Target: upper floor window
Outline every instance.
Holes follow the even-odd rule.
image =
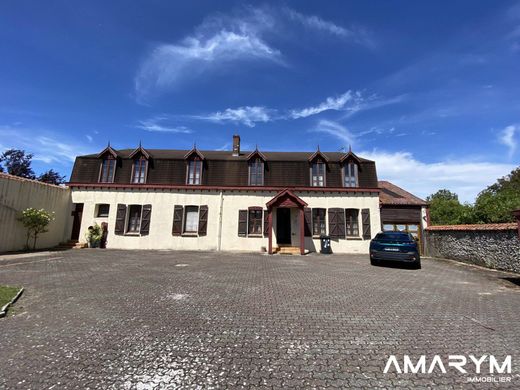
[[[132,179],[132,183],[139,184],[143,184],[146,182],[147,164],[147,159],[143,156],[138,159],[134,160]]]
[[[325,186],[325,174],[326,164],[321,160],[316,160],[312,163],[311,172],[311,179],[312,186],[322,187]]]
[[[352,162],[348,162],[348,163],[344,165],[344,186],[347,187],[358,187],[358,166],[356,163]]]
[[[264,186],[264,161],[260,158],[254,158],[249,164],[249,184],[253,186]]]
[[[202,171],[202,160],[198,157],[194,157],[194,158],[188,161],[188,171],[187,184],[192,185],[200,185],[201,183]]]
[[[113,183],[114,181],[115,172],[116,164],[116,160],[113,156],[109,155],[103,160],[101,168],[101,172],[99,181],[102,183]]]

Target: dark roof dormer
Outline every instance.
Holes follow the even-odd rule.
[[[194,146],[189,152],[185,154],[184,159],[187,160],[193,157],[194,155],[199,157],[201,159],[199,160],[204,160],[205,158],[203,154],[198,150],[196,146]]]
[[[317,149],[308,159],[309,163],[311,163],[317,159],[318,157],[326,163],[328,163],[329,159],[321,152],[319,147],[319,145]]]
[[[110,143],[108,143],[108,146],[96,156],[99,158],[105,158],[107,154],[112,156],[115,160],[116,159],[119,157],[116,151],[111,147]]]
[[[358,164],[362,163],[361,162],[361,161],[357,155],[353,153],[350,147],[349,146],[349,151],[345,155],[340,158],[339,162],[342,163],[349,160],[353,160]]]
[[[249,161],[254,158],[257,157],[261,159],[265,162],[267,161],[267,159],[265,155],[261,152],[259,151],[257,147],[256,147],[254,151],[253,151],[247,156],[246,160]]]
[[[139,143],[139,145],[135,150],[130,153],[129,158],[134,159],[134,158],[145,157],[147,160],[151,158],[151,157],[148,151],[142,147],[141,143]]]

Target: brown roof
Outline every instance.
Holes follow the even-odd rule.
[[[396,185],[388,181],[378,181],[380,192],[379,198],[382,205],[407,205],[426,206],[427,202]]]
[[[518,228],[518,224],[513,222],[514,223],[506,223],[484,224],[476,224],[454,225],[444,225],[430,226],[425,229],[433,231],[472,231],[503,230],[515,230]]]

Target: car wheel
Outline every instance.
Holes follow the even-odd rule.
[[[419,261],[415,261],[413,264],[414,269],[421,269],[421,262]]]
[[[370,262],[372,266],[377,266],[379,265],[379,261],[374,259],[371,259]]]

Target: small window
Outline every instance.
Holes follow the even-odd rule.
[[[313,236],[318,236],[327,234],[326,233],[326,209],[322,208],[313,208],[312,211],[312,220],[313,232]]]
[[[114,182],[114,178],[116,165],[116,159],[112,156],[110,155],[102,161],[101,172],[99,181],[102,183],[112,183]]]
[[[134,160],[133,170],[132,177],[132,183],[137,184],[144,184],[146,181],[147,162],[146,158],[143,156],[138,159]]]
[[[191,234],[190,233],[194,234],[198,233],[199,215],[199,210],[198,206],[185,206],[184,228],[182,232]]]
[[[395,230],[395,226],[392,224],[384,224],[383,227],[383,231],[393,231]]]
[[[195,157],[195,158],[189,161],[188,162],[188,171],[187,184],[192,185],[200,185],[201,183],[202,169],[202,161],[199,157]]]
[[[311,178],[312,186],[321,187],[325,186],[325,169],[326,165],[323,161],[318,159],[312,164],[311,171]]]
[[[263,220],[262,215],[262,209],[258,209],[254,208],[256,209],[249,209],[248,218],[248,234],[253,235],[261,235],[262,233]]]
[[[353,162],[348,162],[344,167],[344,186],[347,187],[358,187],[358,166],[357,164]]]
[[[98,204],[97,207],[96,217],[108,217],[109,215],[109,211],[110,205],[108,204]]]
[[[130,205],[129,207],[128,218],[127,228],[126,232],[129,233],[139,233],[140,231],[141,219],[142,205]]]
[[[254,158],[249,164],[249,184],[253,186],[264,186],[264,161],[260,158]]]
[[[357,209],[347,209],[345,210],[346,214],[346,236],[351,237],[359,237],[359,221],[358,223],[359,210]]]

